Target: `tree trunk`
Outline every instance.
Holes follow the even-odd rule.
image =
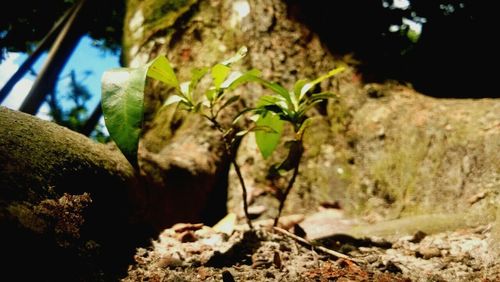
[[[307,131],[305,156],[297,183],[285,208],[285,212],[309,212],[323,202],[340,202],[346,211],[374,220],[426,213],[451,213],[466,208],[476,208],[490,214],[490,207],[495,207],[500,188],[498,148],[500,138],[500,100],[443,100],[427,98],[405,86],[389,84],[381,85],[364,85],[360,74],[353,65],[331,82],[322,83],[321,88],[336,91],[341,97],[316,110],[313,126]],[[264,0],[191,0],[185,1],[153,0],[145,1],[129,0],[125,29],[124,59],[131,66],[141,65],[160,54],[166,54],[183,81],[187,79],[191,68],[213,64],[232,55],[242,45],[249,47],[249,55],[241,65],[242,69],[262,69],[264,78],[277,81],[289,88],[296,79],[317,77],[342,62],[349,64],[348,60],[336,60],[317,35],[294,17],[300,10],[295,7],[295,1]],[[147,92],[146,105],[148,114],[140,151],[141,168],[151,187],[166,193],[182,187],[197,195],[194,207],[205,201],[198,199],[227,188],[222,186],[227,173],[227,160],[221,159],[221,144],[215,137],[214,129],[194,118],[188,118],[170,109],[157,111],[169,92],[154,82]],[[243,141],[238,152],[238,159],[254,196],[251,200],[268,207],[267,216],[272,216],[279,202],[271,195],[284,184],[266,179],[266,170],[273,161],[278,161],[283,152],[277,152],[271,161],[263,161],[256,151],[254,143],[249,136]],[[240,192],[234,173],[229,174],[229,209],[239,212],[241,205]],[[244,104],[252,105],[256,97],[266,92],[259,86],[251,84],[237,90],[244,96]],[[193,213],[185,218],[193,220],[201,210],[189,210]],[[171,209],[183,212],[181,207],[169,202]],[[179,178],[177,174],[191,176]]]
[[[93,142],[84,136],[49,122],[43,121],[28,115],[0,107],[0,222],[2,233],[2,249],[9,258],[3,268],[19,280],[78,280],[99,281],[103,279],[114,279],[125,271],[135,249],[150,233],[139,219],[141,212],[138,194],[138,181],[132,167],[116,148]],[[30,271],[26,271],[25,262],[27,257],[34,262],[30,267]]]

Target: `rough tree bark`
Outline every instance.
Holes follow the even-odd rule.
[[[2,232],[1,248],[8,258],[4,264],[5,275],[21,280],[76,280],[81,279],[91,281],[109,280],[126,271],[125,267],[137,245],[148,235],[148,231],[138,219],[140,210],[137,194],[137,181],[136,174],[131,166],[116,148],[93,142],[84,136],[52,123],[40,120],[32,116],[0,107],[0,224]],[[27,258],[30,262],[30,270],[26,271]]]
[[[316,207],[318,203],[339,201],[346,211],[376,220],[426,213],[452,213],[465,209],[477,209],[488,214],[494,213],[500,188],[500,160],[497,153],[500,148],[500,100],[443,100],[427,98],[405,86],[392,84],[378,85],[363,85],[361,74],[352,66],[333,82],[324,82],[321,89],[332,89],[341,95],[339,99],[317,109],[315,123],[306,136],[306,157],[303,161],[303,169],[285,211],[306,212]],[[312,78],[334,67],[342,58],[336,59],[315,33],[295,19],[295,1],[263,0],[185,0],[151,0],[145,1],[129,0],[125,31],[124,57],[130,66],[138,66],[160,54],[166,54],[182,78],[187,79],[191,68],[213,64],[232,54],[242,45],[249,46],[249,55],[241,67],[245,69],[259,68],[266,79],[278,81],[288,87],[299,78]],[[194,196],[191,204],[202,208],[203,198],[213,192],[225,188],[220,180],[226,177],[227,160],[221,159],[221,144],[217,142],[216,133],[200,120],[173,113],[173,108],[156,112],[169,93],[158,84],[152,84],[147,94],[148,119],[141,147],[141,169],[153,189],[160,191],[177,191],[180,187]],[[239,148],[238,157],[250,186],[251,194],[256,195],[252,200],[267,207],[276,207],[279,203],[271,196],[280,182],[266,179],[266,166],[279,159],[280,151],[271,161],[265,162],[260,158],[251,139],[247,137]],[[234,176],[230,173],[229,210],[239,211],[241,204],[239,188]],[[252,105],[256,97],[265,92],[258,85],[248,85],[240,89],[246,105]],[[185,211],[183,206],[168,203],[169,213]],[[191,177],[180,180],[174,176],[173,170]],[[194,219],[202,211],[190,209],[189,219]],[[269,208],[269,216],[277,209]]]

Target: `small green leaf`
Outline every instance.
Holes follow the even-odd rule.
[[[305,115],[307,111],[308,111],[323,100],[316,100],[311,102],[310,102],[306,104],[302,104],[297,112],[298,115],[303,116]]]
[[[168,99],[164,102],[163,106],[168,106],[172,104],[177,103],[181,101],[185,101],[187,102],[184,97],[182,97],[178,95],[172,95],[167,98]]]
[[[170,86],[180,90],[179,82],[167,58],[163,56],[160,56],[155,59],[143,67],[133,69],[127,68],[123,68],[111,70],[104,73],[102,79],[102,105],[105,122],[111,137],[123,153],[132,163],[136,164],[137,160],[137,151],[138,143],[142,126],[144,111],[144,89],[146,80],[146,76],[159,80]],[[185,103],[182,99],[177,101]]]
[[[248,47],[244,46],[240,48],[234,56],[220,63],[221,64],[227,66],[228,66],[240,60],[244,57],[245,57],[248,51]]]
[[[179,83],[177,78],[168,60],[165,56],[159,56],[148,64],[146,67],[148,68],[147,75],[152,78],[159,80],[172,87],[179,89]]]
[[[260,81],[260,77],[261,73],[260,71],[256,69],[251,70],[244,73],[239,72],[235,72],[231,74],[221,87],[227,88],[230,90],[232,90],[245,83],[255,81]]]
[[[212,88],[212,89],[207,90],[205,93],[205,95],[208,101],[213,101],[216,97],[215,98],[216,92],[216,90]]]
[[[216,64],[211,70],[211,74],[213,78],[213,82],[216,89],[219,89],[221,85],[226,79],[228,76],[230,72],[230,68],[222,64]]]
[[[191,81],[189,85],[189,93],[191,93],[192,94],[197,85],[201,78],[207,74],[209,70],[209,68],[205,67],[201,68],[196,68],[192,70],[191,71]]]
[[[148,66],[134,69],[126,68],[115,69],[105,72],[102,77],[102,107],[106,125],[111,137],[125,156],[133,163],[135,164],[137,160],[137,151],[139,138],[141,130],[144,112],[143,102],[144,100],[144,91],[146,76],[148,70]]]
[[[267,127],[273,130],[274,132],[263,131],[259,131],[255,132],[255,136],[256,142],[261,153],[266,160],[272,153],[276,148],[279,142],[283,128],[284,121],[280,120],[279,116],[271,112],[268,112],[263,115],[262,114],[255,124],[260,127]]]
[[[283,98],[280,96],[262,95],[257,102],[257,107],[262,107],[270,105],[275,105],[281,102],[283,102]]]
[[[228,87],[229,89],[233,89],[244,83],[249,82],[256,82],[260,83],[277,94],[285,99],[285,101],[292,105],[292,101],[289,92],[279,84],[268,81],[259,77],[261,73],[259,70],[253,69],[243,74],[233,81]]]
[[[294,93],[297,99],[300,99],[301,95],[301,92],[304,86],[304,85],[308,83],[308,80],[302,79],[300,80],[298,80],[294,85]]]
[[[313,94],[307,99],[302,102],[304,103],[301,103],[299,108],[298,111],[297,111],[299,115],[303,115],[310,109],[317,104],[321,102],[330,98],[334,98],[336,96],[332,93],[326,92],[320,92],[322,93],[317,93]]]
[[[284,88],[280,85],[276,83],[265,81],[267,80],[260,79],[260,81],[264,86],[273,91],[277,94],[284,98],[290,105],[293,105],[290,95],[290,93]]]
[[[243,75],[244,74],[239,71],[232,71],[227,77],[225,81],[220,85],[220,88],[225,89],[226,89],[235,81]]]
[[[325,100],[331,98],[335,98],[335,95],[333,93],[327,92],[322,92],[318,93],[315,93],[310,96],[310,100],[319,100],[317,99]]]
[[[339,67],[330,71],[326,74],[322,76],[321,76],[314,80],[304,85],[303,86],[300,92],[300,95],[299,100],[303,98],[306,93],[313,87],[324,80],[341,72],[346,68],[343,67]]]
[[[284,119],[288,120],[293,118],[290,117],[295,113],[289,109],[289,104],[287,104],[284,98],[280,96],[276,96],[264,95],[259,98],[257,105],[256,112],[260,113],[264,113],[268,111],[272,112],[279,115]]]

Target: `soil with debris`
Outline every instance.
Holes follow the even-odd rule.
[[[422,232],[409,236],[392,239],[371,238],[357,239],[347,235],[338,234],[317,240],[310,245],[302,243],[288,235],[266,227],[259,227],[253,232],[242,227],[226,234],[200,224],[178,224],[162,233],[149,249],[139,249],[135,257],[136,264],[129,267],[128,276],[122,281],[500,281],[500,262],[488,255],[488,240],[491,230],[490,226],[483,226],[478,228],[428,235]],[[328,254],[317,248],[318,245],[344,253],[353,259],[339,258]],[[299,228],[295,227],[296,234],[302,235]]]

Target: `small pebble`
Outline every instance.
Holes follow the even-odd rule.
[[[419,249],[418,253],[425,259],[429,259],[434,257],[438,257],[441,256],[441,252],[438,248],[434,247],[422,247],[422,245]]]
[[[409,241],[413,243],[420,243],[427,235],[426,233],[421,231],[417,231]]]

